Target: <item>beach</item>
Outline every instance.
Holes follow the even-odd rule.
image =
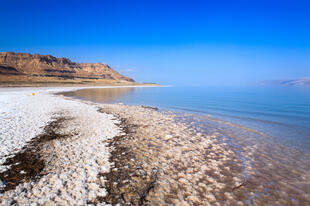
[[[307,190],[309,183],[309,174],[300,171],[274,172],[282,167],[272,165],[254,164],[257,158],[256,154],[262,153],[257,146],[249,144],[238,150],[232,145],[216,130],[202,128],[197,126],[197,121],[191,120],[192,116],[180,115],[170,111],[162,111],[155,107],[143,106],[132,106],[121,104],[105,104],[70,98],[55,93],[74,90],[78,88],[29,88],[0,88],[0,192],[0,205],[52,205],[56,204],[65,205],[178,205],[307,205],[310,198]],[[296,180],[296,185],[286,184],[292,179]],[[271,183],[269,175],[274,175],[273,179],[278,181]],[[257,171],[265,172],[266,176],[258,175]],[[290,177],[286,181],[285,176]]]

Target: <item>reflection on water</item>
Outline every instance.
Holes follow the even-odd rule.
[[[234,123],[267,135],[275,139],[280,143],[304,152],[310,154],[310,90],[297,88],[231,88],[177,87],[123,87],[119,88],[109,88],[83,89],[78,91],[65,93],[66,96],[71,96],[86,100],[103,103],[121,103],[132,105],[146,105],[176,111],[182,111],[210,116],[229,122]]]
[[[113,102],[118,99],[125,96],[129,96],[133,94],[134,88],[126,87],[122,87],[120,88],[114,88],[104,89],[100,88],[94,89],[86,89],[74,91],[67,92],[61,93],[65,96],[73,96],[81,99],[86,100],[97,102],[103,102],[108,103]]]

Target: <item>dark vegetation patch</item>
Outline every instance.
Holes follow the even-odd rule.
[[[63,74],[59,75],[49,74],[31,74],[31,76],[42,77],[53,77],[62,78],[66,80],[69,79],[87,79],[96,80],[101,79],[103,78],[93,77],[87,77],[79,76],[67,75]]]
[[[74,79],[75,77],[74,76],[64,75],[51,75],[47,74],[45,75],[40,75],[38,76],[49,77],[57,77],[65,79]]]
[[[0,65],[0,74],[5,75],[21,75],[24,74],[20,72],[15,68],[10,66]]]
[[[118,117],[120,121],[119,127],[122,128],[124,134],[114,137],[109,143],[109,147],[114,149],[111,153],[110,162],[114,163],[114,165],[109,173],[100,173],[98,178],[103,177],[107,180],[104,187],[107,189],[108,193],[106,197],[98,197],[94,203],[103,202],[114,205],[118,204],[125,205],[147,205],[147,197],[150,191],[156,186],[158,169],[154,168],[150,171],[143,167],[143,163],[134,152],[140,152],[130,142],[136,132],[137,125],[130,124],[126,119]],[[107,113],[102,108],[97,111]]]
[[[4,193],[6,191],[14,189],[20,184],[26,182],[39,180],[44,174],[42,172],[46,165],[46,161],[42,158],[43,156],[40,152],[43,145],[48,142],[57,139],[66,138],[72,135],[60,134],[56,132],[61,128],[63,124],[67,119],[63,117],[59,117],[45,126],[43,134],[39,135],[30,141],[22,150],[15,154],[15,156],[7,158],[3,165],[11,167],[7,170],[0,173],[0,180],[4,183],[4,187],[0,187],[0,193]]]
[[[132,78],[126,77],[121,77],[121,79],[127,81],[131,82],[135,82]]]
[[[65,80],[60,82],[46,81],[42,81],[28,82],[24,81],[16,82],[4,81],[0,81],[0,86],[3,85],[7,86],[8,87],[17,87],[15,86],[21,87],[19,86],[26,87],[41,86],[56,85],[60,85],[60,86],[65,84],[68,85],[81,85],[89,83],[84,81],[78,82],[76,82]]]
[[[113,78],[111,74],[103,74],[100,76],[104,79],[106,79],[115,80],[114,76]]]
[[[0,70],[6,71],[10,71],[13,72],[11,71],[18,72],[18,70],[17,69],[13,67],[0,65]]]
[[[64,70],[50,69],[46,69],[43,71],[50,73],[51,72],[66,73],[76,73],[76,71],[72,70]]]

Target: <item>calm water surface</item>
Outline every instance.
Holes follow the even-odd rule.
[[[245,201],[246,205],[269,205],[262,202],[275,202],[280,199],[288,201],[286,205],[310,205],[310,88],[275,87],[245,88],[239,88],[165,87],[152,87],[148,88],[122,88],[86,89],[63,93],[65,95],[95,102],[112,103],[121,103],[137,105],[146,105],[158,107],[164,112],[172,109],[176,115],[176,120],[189,124],[197,132],[208,135],[216,134],[218,140],[227,144],[235,153],[237,157],[242,163],[242,176],[246,185],[241,193],[247,198]],[[258,204],[253,202],[259,200],[263,201]],[[233,169],[234,162],[230,162]]]
[[[237,88],[221,88],[199,87],[134,87],[130,88],[109,88],[85,89],[72,92],[66,92],[65,95],[98,102],[111,103],[121,103],[137,105],[147,105],[177,111],[192,113],[207,117],[215,118],[254,130],[265,135],[282,144],[306,153],[310,154],[310,88],[278,87],[259,87]]]

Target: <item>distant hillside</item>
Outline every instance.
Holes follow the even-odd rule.
[[[266,81],[260,82],[260,85],[278,85],[295,86],[310,86],[310,76],[306,77],[303,77],[298,79],[286,80],[280,80],[270,81]]]
[[[93,81],[111,83],[132,83],[135,81],[128,77],[123,76],[105,64],[99,63],[79,63],[73,62],[69,59],[65,58],[57,58],[50,55],[30,54],[24,53],[4,52],[0,52],[0,82],[8,82],[12,81],[16,82],[21,81],[29,82],[36,81],[62,81],[66,80],[79,82],[78,81],[90,82]]]
[[[310,86],[310,77],[303,77],[303,78],[292,80],[282,81],[281,84],[286,85],[301,86]]]

